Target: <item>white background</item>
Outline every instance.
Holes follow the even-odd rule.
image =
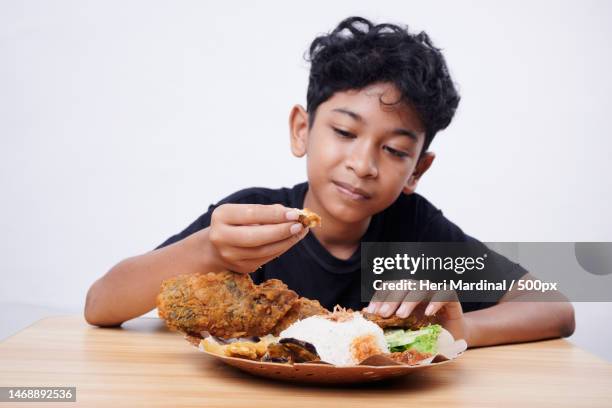
[[[290,156],[287,117],[293,103],[305,104],[308,68],[302,57],[315,35],[329,31],[346,16],[361,15],[377,22],[408,24],[413,31],[426,30],[443,53],[463,97],[456,118],[448,129],[438,134],[432,146],[438,158],[418,190],[468,233],[484,241],[612,241],[612,219],[609,210],[612,199],[609,117],[612,112],[611,1],[397,1],[393,2],[317,1],[300,2],[0,1],[0,243],[2,320],[0,338],[49,313],[81,312],[88,286],[122,258],[148,251],[204,212],[208,205],[237,190],[251,186],[282,187],[305,181],[305,161]],[[604,344],[612,335],[601,323],[612,318],[611,304],[577,304],[578,329],[572,341],[612,360]]]

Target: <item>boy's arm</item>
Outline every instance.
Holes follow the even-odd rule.
[[[549,338],[566,337],[571,335],[575,330],[574,310],[572,305],[560,292],[552,291],[545,294],[536,294],[520,292],[515,288],[505,294],[497,305],[485,309],[464,313],[468,347],[475,347],[538,340]],[[521,279],[526,280],[533,280],[532,276],[528,274]]]
[[[105,275],[93,284],[87,295],[84,314],[88,323],[100,326],[115,326],[149,311],[155,307],[156,297],[164,280],[180,274],[215,272],[226,270],[244,273],[252,272],[265,263],[279,256],[304,237],[310,229],[299,222],[299,214],[296,210],[277,204],[270,205],[248,204],[223,204],[216,208],[212,214],[210,225],[175,243],[139,256],[126,259],[115,266]]]
[[[132,318],[142,315],[155,307],[155,300],[160,288],[162,281],[178,274],[215,271],[220,269],[215,261],[208,237],[210,226],[189,236],[182,240],[163,248],[123,260],[92,285],[87,294],[84,315],[89,324],[101,326],[116,326]]]

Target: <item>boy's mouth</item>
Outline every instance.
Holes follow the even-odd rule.
[[[372,197],[366,192],[362,189],[356,188],[349,184],[337,181],[333,181],[334,185],[336,186],[337,190],[347,197],[356,200],[366,200]]]

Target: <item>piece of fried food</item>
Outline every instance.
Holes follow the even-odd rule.
[[[308,227],[310,228],[322,225],[321,224],[321,217],[317,214],[307,208],[301,210],[297,210],[299,215],[298,222],[302,223],[304,227]]]
[[[266,353],[269,342],[261,340],[258,342],[236,342],[228,344],[225,349],[225,353],[227,356],[245,358],[253,360],[259,360]]]
[[[295,302],[293,304],[291,308],[277,323],[272,332],[276,337],[278,335],[296,321],[312,316],[317,315],[327,314],[330,312],[322,306],[317,300],[313,300],[301,297]]]
[[[260,337],[272,333],[276,335],[297,320],[318,314],[330,313],[318,301],[301,298],[281,281],[276,279],[271,279],[256,286],[247,274],[225,271],[217,273],[182,275],[164,281],[157,302],[159,316],[165,320],[168,327],[196,337],[201,337],[200,333],[204,331],[221,338],[235,338],[256,336]]]
[[[423,360],[432,356],[428,353],[421,353],[416,350],[411,349],[401,352],[395,352],[384,355],[401,364],[413,365],[417,364]]]
[[[263,336],[271,333],[278,322],[291,308],[299,296],[279,280],[271,279],[260,285],[254,285],[249,275],[226,271],[220,273],[192,274],[178,276],[164,281],[157,302],[159,316],[164,319],[170,328],[199,337],[201,331],[206,331],[215,336],[225,338],[234,338],[252,336]]]
[[[361,312],[364,317],[384,329],[390,328],[417,329],[435,323],[435,318],[417,314],[412,314],[405,318],[398,317],[395,314],[386,318],[373,313],[369,313],[364,310]]]
[[[258,360],[266,354],[268,345],[275,341],[275,338],[269,338],[267,336],[256,342],[250,341],[239,341],[226,344],[219,344],[211,336],[201,340],[199,344],[205,350],[212,353],[223,356],[243,358],[253,360]]]

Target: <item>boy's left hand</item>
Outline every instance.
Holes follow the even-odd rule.
[[[408,317],[411,313],[423,314],[426,316],[435,316],[437,322],[452,334],[455,339],[467,339],[467,327],[462,308],[455,291],[416,291],[394,291],[391,293],[387,293],[380,291],[376,292],[366,310],[368,312],[377,314],[383,317],[389,317],[395,314],[399,317],[404,318]]]

